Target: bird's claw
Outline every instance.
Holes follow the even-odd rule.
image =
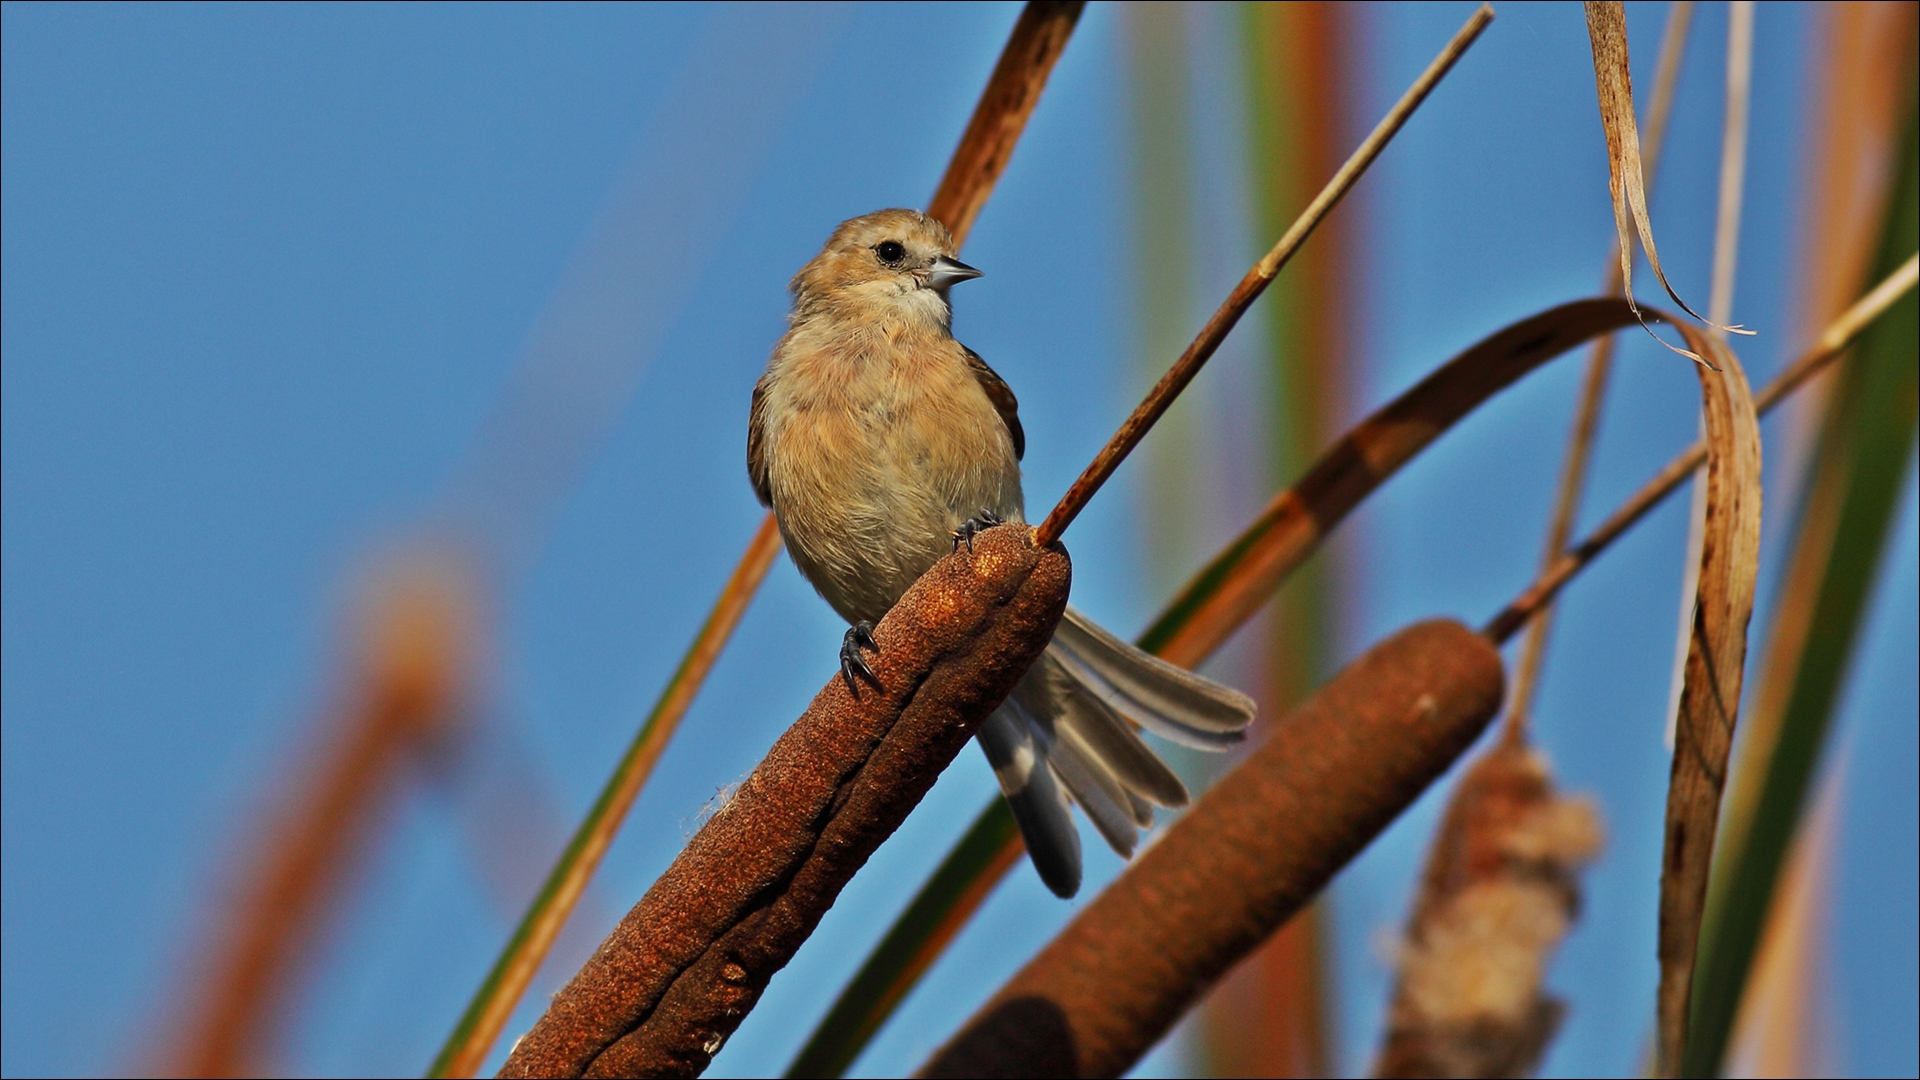
[[[858,695],[858,680],[864,679],[877,689],[880,685],[876,675],[861,654],[862,649],[878,653],[879,648],[872,634],[873,627],[870,622],[862,621],[855,624],[846,631],[840,651],[841,673],[850,693],[857,699]]]
[[[953,550],[957,551],[961,543],[965,543],[970,554],[973,550],[973,539],[978,533],[1005,523],[1003,518],[991,510],[982,508],[975,516],[965,521],[958,530],[950,532],[953,543]]]

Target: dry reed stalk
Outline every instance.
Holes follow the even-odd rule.
[[[780,548],[775,517],[766,514],[702,627],[637,736],[530,909],[428,1070],[428,1076],[470,1076],[478,1069],[560,933],[657,760],[690,707]],[[1021,12],[927,210],[948,226],[957,246],[963,242],[1005,168],[1085,3],[1032,0]]]
[[[1483,2],[1268,253],[1241,279],[1187,348],[1063,496],[1036,531],[1036,543],[1056,540],[1207,362],[1254,301],[1361,176],[1492,19],[1492,8]]]
[[[926,212],[947,226],[957,248],[963,244],[980,212],[1000,179],[1084,8],[1084,1],[1030,0],[1021,13]]]
[[[294,794],[253,844],[234,904],[220,913],[216,941],[175,1025],[180,1034],[157,1071],[180,1076],[249,1076],[268,1066],[270,1025],[288,995],[302,960],[313,950],[355,862],[414,757],[442,745],[469,689],[470,616],[463,589],[452,575],[412,566],[379,587],[362,617],[359,669],[350,685],[347,708],[322,733],[327,745],[300,760],[312,762],[311,771],[286,785]]]
[[[1737,268],[1747,151],[1751,89],[1754,10],[1753,0],[1730,0],[1729,9],[1725,102],[1713,264],[1709,301],[1709,323],[1726,324],[1731,320]]]
[[[1373,1074],[1380,1077],[1519,1077],[1533,1074],[1564,1013],[1564,1004],[1541,992],[1546,966],[1579,911],[1579,871],[1603,842],[1599,817],[1590,800],[1558,795],[1545,757],[1526,746],[1503,741],[1479,759],[1459,782],[1434,842],[1398,958],[1399,970],[1384,1043]]]
[[[624,919],[509,1056],[502,1076],[698,1076],[829,908],[843,886],[903,819],[1048,643],[1066,603],[1071,569],[1063,548],[1035,548],[1024,525],[991,529],[938,563],[907,592],[877,627],[876,684],[857,696],[837,675]]]
[[[1466,749],[1498,709],[1504,678],[1493,645],[1455,622],[1435,621],[1412,626],[1358,658],[1298,709],[1276,723],[1264,744],[1203,795],[919,1070],[922,1076],[987,1077],[1120,1076],[1161,1039],[1198,996],[1305,904]]]

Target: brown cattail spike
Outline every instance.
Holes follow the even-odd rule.
[[[1433,621],[1410,626],[1353,662],[1302,706],[1275,723],[1264,744],[1204,795],[1046,948],[992,998],[921,1070],[922,1075],[965,1077],[1122,1076],[1217,980],[1290,918],[1456,760],[1483,730],[1500,705],[1504,676],[1498,653],[1486,639],[1451,621]]]
[[[853,874],[906,817],[942,771],[1045,648],[1065,608],[1071,568],[1060,546],[1034,548],[1025,525],[991,528],[934,566],[904,595],[873,632],[880,651],[869,656],[879,686],[862,683],[857,698],[837,674],[609,937],[511,1054],[501,1076],[698,1076],[811,932]]]

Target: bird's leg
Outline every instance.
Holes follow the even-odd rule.
[[[857,679],[864,679],[879,688],[880,684],[876,676],[861,654],[862,649],[878,652],[879,648],[872,634],[873,624],[863,619],[849,628],[844,637],[840,652],[841,673],[850,693],[857,699],[858,695]]]
[[[974,536],[987,529],[1001,525],[1004,521],[999,515],[989,509],[983,508],[975,516],[968,519],[957,530],[950,533],[953,541],[953,550],[957,551],[962,541],[966,543],[968,551],[972,553]]]

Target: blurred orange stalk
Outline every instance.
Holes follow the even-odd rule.
[[[266,1063],[268,1030],[302,960],[322,935],[327,913],[413,757],[441,744],[468,693],[469,614],[461,592],[450,577],[412,570],[381,590],[364,620],[364,658],[344,712],[325,728],[329,742],[309,757],[309,770],[290,784],[296,794],[256,842],[234,904],[221,915],[204,969],[181,1012],[180,1034],[158,1068],[166,1074],[190,1076],[244,1076],[257,1074]]]

